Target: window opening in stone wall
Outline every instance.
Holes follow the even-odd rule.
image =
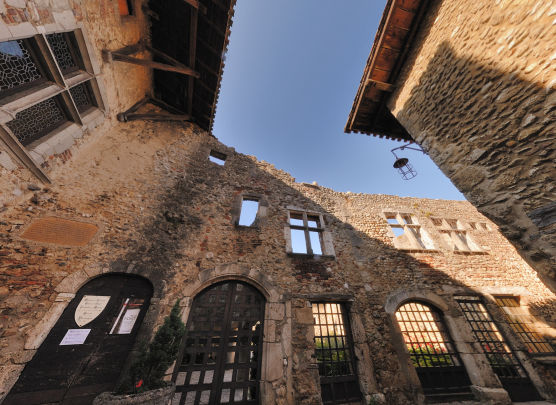
[[[254,198],[250,198],[244,197],[242,201],[240,216],[238,224],[241,226],[245,226],[249,227],[253,225],[256,219],[259,206],[259,200]]]
[[[361,397],[359,386],[355,369],[353,347],[349,325],[344,305],[340,303],[319,302],[312,304],[312,308],[315,326],[314,330],[315,352],[319,370],[322,400],[324,404],[334,404],[352,401],[358,401]]]
[[[480,344],[486,356],[489,363],[513,401],[520,401],[540,399],[538,393],[532,384],[521,364],[511,349],[479,297],[472,296],[456,297],[455,298],[464,314],[465,318],[469,324],[475,337]]]
[[[133,5],[132,0],[119,0],[119,10],[120,16],[124,16],[133,15]]]
[[[431,218],[435,226],[438,227],[443,239],[450,249],[457,251],[469,252],[472,251],[479,251],[481,250],[473,240],[468,233],[459,222],[458,220],[454,219]]]
[[[224,166],[227,157],[225,154],[212,150],[211,150],[209,154],[209,160],[212,162],[222,166],[223,164]]]
[[[57,128],[69,120],[63,109],[59,95],[34,105],[16,114],[16,118],[6,124],[14,134],[22,145],[26,146]]]
[[[508,323],[512,329],[520,338],[525,345],[529,353],[550,353],[554,352],[553,346],[549,343],[545,337],[538,333],[534,325],[534,321],[533,317],[529,315],[527,309],[520,305],[520,301],[519,297],[513,296],[495,296],[495,303],[501,308],[504,313]]]
[[[434,249],[434,245],[426,232],[422,228],[415,217],[410,214],[390,213],[385,213],[386,219],[394,236],[394,245],[400,249]]]
[[[422,302],[412,301],[401,306],[396,313],[396,318],[412,362],[420,380],[425,394],[468,392],[471,383],[443,319],[441,312],[434,307]]]
[[[71,88],[70,91],[71,96],[79,112],[82,113],[86,112],[89,108],[95,107],[94,101],[94,97],[92,96],[92,92],[90,88],[90,84],[86,82],[87,83],[82,83]]]
[[[49,44],[58,65],[61,71],[64,75],[79,70],[80,66],[78,52],[75,51],[77,47],[73,38],[73,33],[55,33],[46,35]]]
[[[46,81],[46,74],[38,58],[33,44],[33,40],[27,39],[21,39],[12,41],[0,42],[0,99],[13,94],[17,92]]]
[[[291,240],[292,252],[302,254],[319,255],[323,255],[322,244],[322,239],[323,225],[322,227],[320,216],[308,214],[305,212],[294,212],[290,211],[289,216],[289,221]]]

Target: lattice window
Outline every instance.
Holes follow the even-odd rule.
[[[60,106],[58,98],[54,97],[41,102],[30,107],[16,114],[16,118],[6,124],[21,143],[25,146],[40,138],[67,121],[67,117]]]
[[[82,83],[70,89],[71,96],[75,103],[77,108],[80,113],[85,111],[93,106],[92,97],[91,98],[89,87],[87,83]]]
[[[425,394],[430,394],[438,392],[457,392],[469,390],[470,382],[454,344],[443,320],[442,314],[434,307],[421,302],[408,302],[400,307],[395,314],[412,362],[421,381]]]
[[[547,339],[537,332],[534,326],[534,319],[528,313],[527,309],[520,305],[519,297],[511,296],[495,296],[496,303],[504,312],[506,318],[510,326],[523,342],[530,353],[550,353],[554,352],[554,348],[547,340]]]
[[[506,342],[487,310],[477,297],[462,297],[456,299],[463,312],[466,319],[470,325],[474,335],[481,345],[485,354],[495,373],[503,377],[524,377],[526,375],[521,365]]]
[[[76,56],[69,39],[69,34],[63,33],[53,33],[46,36],[56,60],[61,70],[64,74],[78,69],[77,56]]]
[[[45,81],[44,76],[29,44],[24,40],[19,40],[15,41],[0,42],[0,97],[14,93],[9,90],[21,89],[22,86],[38,82]]]
[[[315,349],[319,370],[323,403],[328,404],[342,403],[359,400],[361,396],[355,371],[353,349],[349,327],[343,305],[339,303],[321,303],[312,303],[313,315],[315,323],[314,329]]]

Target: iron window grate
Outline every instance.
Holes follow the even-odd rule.
[[[357,401],[361,396],[354,365],[353,347],[344,308],[341,303],[326,303],[321,302],[311,304],[315,323],[314,328],[315,350],[321,383],[321,391],[323,403],[327,404],[344,403],[348,401]]]
[[[533,321],[527,312],[526,309],[521,306],[518,297],[508,296],[496,296],[495,299],[496,304],[503,310],[508,323],[512,329],[520,338],[525,345],[529,353],[550,353],[554,352],[554,349],[547,339],[537,332],[533,326]]]
[[[55,129],[68,120],[62,109],[59,102],[58,97],[53,97],[32,106],[16,114],[16,118],[6,124],[22,144],[26,146]]]
[[[525,377],[526,375],[522,367],[510,348],[486,309],[478,298],[471,297],[463,299],[458,299],[457,301],[476,338],[479,342],[488,360],[496,374],[502,377]]]
[[[71,96],[74,101],[77,108],[80,113],[82,113],[88,109],[93,106],[93,104],[88,83],[82,83],[78,85],[71,88],[70,91]]]
[[[69,34],[63,33],[53,33],[46,36],[53,53],[62,73],[66,74],[73,71],[78,70],[77,57],[74,52],[69,38]]]
[[[9,90],[19,90],[23,86],[45,80],[39,64],[37,63],[30,45],[27,40],[19,40],[15,41],[0,42],[0,97],[14,93]]]

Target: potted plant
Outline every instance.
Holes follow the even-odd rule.
[[[179,300],[173,307],[170,314],[164,320],[163,325],[159,328],[150,344],[142,350],[140,354],[130,367],[129,373],[118,388],[116,393],[103,393],[95,398],[92,405],[113,405],[166,404],[175,391],[175,385],[167,382],[163,378],[167,370],[176,358],[181,340],[185,332],[185,326],[179,315]]]

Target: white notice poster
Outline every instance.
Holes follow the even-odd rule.
[[[136,321],[138,317],[140,312],[140,308],[136,308],[132,309],[128,309],[125,313],[123,317],[122,321],[117,330],[116,334],[130,334]]]
[[[93,320],[102,313],[110,299],[110,296],[84,295],[76,309],[74,317],[77,326],[81,327],[85,325]]]
[[[91,330],[92,329],[68,329],[68,330],[59,345],[79,345],[84,343],[87,337]]]

